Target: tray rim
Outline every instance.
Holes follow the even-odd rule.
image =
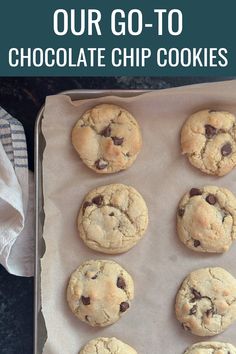
[[[36,354],[42,354],[43,345],[40,340],[44,342],[44,339],[39,338],[39,330],[40,330],[38,321],[41,314],[41,294],[40,283],[41,279],[40,260],[40,241],[42,244],[43,236],[43,221],[40,221],[40,214],[43,210],[43,188],[42,165],[43,150],[40,152],[43,135],[42,134],[41,126],[45,104],[44,104],[39,111],[36,118],[35,129],[34,134],[35,138],[34,151],[34,163],[35,173],[34,177],[35,183],[35,246],[34,279],[34,331],[33,338],[34,336],[33,353]],[[138,96],[148,92],[155,91],[148,89],[100,89],[77,89],[73,90],[68,90],[60,92],[56,95],[64,94],[62,95],[68,95],[72,100],[79,100],[96,98],[110,96],[124,97],[125,98]]]

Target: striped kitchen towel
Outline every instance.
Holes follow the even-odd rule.
[[[33,275],[34,244],[33,217],[34,213],[33,208],[34,204],[33,195],[34,197],[33,174],[28,172],[28,162],[26,140],[23,127],[19,121],[14,118],[0,107],[0,262],[9,272],[17,275],[28,276]]]

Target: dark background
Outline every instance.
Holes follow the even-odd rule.
[[[34,136],[34,125],[36,116],[47,95],[52,95],[64,90],[77,89],[162,89],[196,83],[215,81],[219,81],[234,78],[212,77],[141,77],[112,77],[96,78],[86,77],[80,78],[0,78],[0,105],[23,124],[25,129],[28,147],[30,169],[33,170]],[[22,278],[9,275],[4,268],[0,266],[0,354],[33,354],[33,278]]]

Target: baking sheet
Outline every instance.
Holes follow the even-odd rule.
[[[236,81],[223,83],[198,85],[148,93],[138,97],[126,98],[111,97],[72,102],[69,97],[61,95],[52,96],[47,99],[42,126],[46,142],[46,147],[43,158],[43,178],[45,222],[43,235],[46,243],[46,252],[42,260],[42,307],[48,333],[48,338],[44,350],[44,354],[77,354],[82,346],[89,340],[98,336],[115,336],[128,343],[136,349],[139,354],[164,354],[182,353],[187,346],[203,339],[184,332],[174,315],[174,302],[176,293],[184,277],[191,271],[197,268],[209,266],[222,266],[236,276],[235,243],[229,252],[223,255],[210,255],[194,253],[186,248],[179,242],[175,229],[175,215],[178,202],[182,195],[192,187],[211,184],[227,187],[236,193],[236,169],[227,176],[219,178],[205,175],[193,168],[180,152],[179,137],[181,127],[185,119],[193,112],[203,108],[224,109],[236,114]],[[79,238],[76,226],[76,220],[79,207],[85,194],[94,187],[109,183],[124,183],[132,185],[142,194],[148,205],[150,218],[148,230],[142,241],[126,254],[114,256],[103,255],[88,249]],[[141,126],[143,138],[143,147],[134,165],[126,171],[117,174],[105,176],[98,175],[84,166],[70,143],[71,129],[82,113],[94,105],[103,102],[108,102],[118,104],[127,109],[135,116]],[[65,293],[68,280],[71,273],[79,264],[88,259],[104,259],[113,259],[124,267],[132,274],[135,284],[135,297],[130,310],[114,325],[100,329],[92,328],[78,320],[70,311],[67,305]],[[228,341],[236,344],[235,336],[236,322],[228,330],[212,339]]]

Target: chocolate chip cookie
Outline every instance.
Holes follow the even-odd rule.
[[[205,268],[194,271],[188,275],[182,284],[177,294],[175,307],[177,319],[181,322],[183,328],[187,331],[199,336],[213,336],[222,332],[236,320],[236,280],[232,275],[222,268],[217,267],[215,268]]]
[[[184,353],[185,354],[236,354],[236,349],[232,344],[219,342],[199,342],[201,343],[197,343],[188,348]]]
[[[186,154],[191,164],[201,170],[201,171],[211,175],[223,176],[232,170],[236,164],[236,120],[234,115],[228,112],[211,110],[203,110],[192,115],[185,123],[181,132],[181,141],[182,153]]]
[[[122,184],[111,184],[94,189],[87,194],[81,206],[78,218],[78,227],[80,236],[86,245],[90,248],[97,251],[109,254],[115,254],[127,251],[135,245],[142,237],[147,228],[148,222],[148,212],[146,204],[141,195],[132,187]]]
[[[72,132],[72,143],[81,158],[86,165],[98,173],[114,173],[128,168],[135,160],[141,148],[142,142],[141,132],[138,124],[135,118],[126,110],[118,106],[111,104],[101,104],[85,112],[75,125]]]
[[[105,338],[101,337],[92,340],[86,344],[84,348],[78,353],[81,354],[131,354],[137,354],[137,353],[133,348],[119,340],[113,337],[114,338]],[[234,354],[234,352],[231,353]]]
[[[236,198],[228,189],[212,186],[207,186],[200,188],[192,188],[189,192],[184,195],[179,204],[177,214],[177,229],[180,240],[189,248],[197,252],[208,252],[221,253],[228,250],[236,238]]]
[[[81,321],[85,322],[91,326],[96,327],[94,326],[102,327],[110,325],[117,321],[130,307],[130,302],[134,296],[134,285],[131,276],[118,264],[113,261],[107,260],[91,260],[82,264],[72,273],[67,290],[67,299],[69,306],[72,311]]]

